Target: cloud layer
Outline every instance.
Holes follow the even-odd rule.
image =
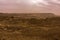
[[[35,13],[46,12],[50,12],[58,14],[57,13],[59,14],[60,12],[59,9],[60,11],[60,0],[0,0],[0,11],[3,12],[13,12],[24,13],[22,12],[27,13]]]

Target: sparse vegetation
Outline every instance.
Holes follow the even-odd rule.
[[[0,16],[0,40],[60,40],[60,17],[56,17],[42,18],[37,18],[31,17],[33,18],[28,18],[22,17],[24,18],[20,17],[10,16],[12,15],[8,16]]]

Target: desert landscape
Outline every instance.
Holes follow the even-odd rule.
[[[18,13],[14,14],[2,13],[0,13],[0,40],[60,40],[60,16],[58,16],[52,13],[24,13],[16,14]]]
[[[60,40],[60,0],[0,0],[0,40]]]

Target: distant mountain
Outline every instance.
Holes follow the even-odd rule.
[[[24,18],[48,18],[57,16],[52,13],[19,13],[21,14],[15,13],[10,13],[12,14],[8,13],[10,14],[6,13],[0,13],[0,16],[11,16]]]

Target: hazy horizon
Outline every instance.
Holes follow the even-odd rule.
[[[60,0],[24,0],[26,1],[22,0],[0,0],[0,12],[5,13],[53,13],[57,15],[60,15]]]

